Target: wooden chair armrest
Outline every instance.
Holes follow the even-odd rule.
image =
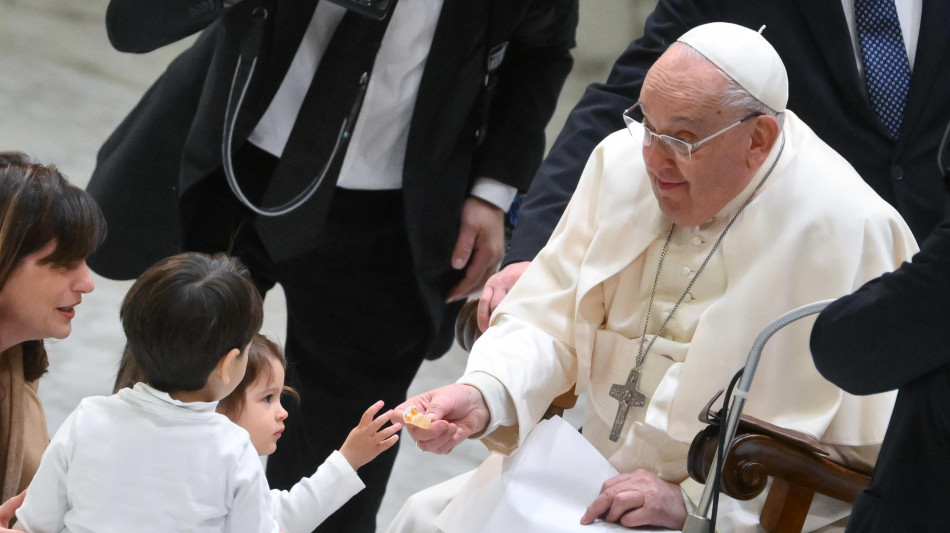
[[[477,310],[479,299],[475,298],[466,302],[461,309],[455,323],[455,333],[456,339],[460,346],[467,352],[469,352],[477,339],[482,333],[477,324]]]
[[[869,476],[838,464],[802,446],[800,442],[789,442],[780,435],[767,435],[752,433],[740,433],[726,452],[723,464],[722,489],[725,494],[736,499],[749,500],[764,491],[770,476],[774,479],[761,518],[762,529],[772,532],[800,531],[815,492],[850,503],[866,488],[870,480]],[[696,436],[690,448],[687,467],[691,477],[701,483],[705,483],[718,441],[719,426],[708,426]]]

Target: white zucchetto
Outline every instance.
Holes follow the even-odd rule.
[[[788,99],[788,77],[783,63],[777,52],[760,33],[745,27],[731,23],[715,22],[695,27],[681,36],[678,41],[688,45],[704,56],[761,102],[776,112],[784,112]]]

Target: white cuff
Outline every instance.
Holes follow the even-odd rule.
[[[490,419],[487,428],[482,432],[471,436],[470,438],[478,438],[493,433],[499,426],[512,426],[518,423],[514,403],[503,384],[496,378],[485,372],[471,372],[462,376],[456,383],[476,387],[481,393],[490,413]]]
[[[491,178],[481,177],[476,180],[470,194],[488,202],[498,207],[507,213],[517,193],[516,188]]]

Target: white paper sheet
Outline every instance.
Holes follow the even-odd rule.
[[[436,520],[436,525],[446,533],[493,533],[506,532],[529,533],[590,533],[631,531],[623,526],[601,522],[586,526],[580,525],[580,519],[589,504],[596,498],[604,481],[618,473],[570,424],[558,416],[540,423],[533,429],[519,450],[507,458],[500,454],[493,454],[483,462],[469,481]],[[638,531],[669,531],[661,528],[637,528]]]

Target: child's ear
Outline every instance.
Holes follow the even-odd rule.
[[[241,356],[242,352],[236,348],[232,348],[225,356],[220,359],[215,368],[215,372],[224,384],[229,385],[231,378],[231,369],[237,358]]]

